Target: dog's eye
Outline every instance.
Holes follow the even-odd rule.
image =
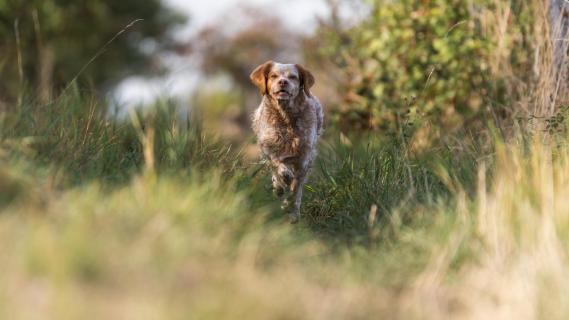
[[[289,78],[293,80],[297,80],[298,78],[298,76],[294,75],[290,75]]]
[[[270,77],[270,79],[276,79],[278,76],[275,74],[271,74]]]

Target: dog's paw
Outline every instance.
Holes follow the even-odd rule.
[[[286,211],[290,210],[291,203],[290,202],[286,197],[285,200],[284,198],[281,204],[281,210]]]

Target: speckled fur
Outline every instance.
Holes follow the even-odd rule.
[[[251,75],[252,80],[260,89],[263,96],[261,104],[256,110],[253,117],[253,128],[263,155],[267,159],[272,171],[272,178],[274,191],[283,201],[283,206],[286,210],[290,210],[289,217],[293,223],[299,220],[303,186],[316,156],[316,146],[318,138],[323,130],[323,114],[322,107],[318,99],[310,93],[310,89],[314,83],[314,78],[310,72],[299,65],[291,64],[281,64],[270,61],[256,68]]]

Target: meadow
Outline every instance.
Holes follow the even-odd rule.
[[[557,75],[548,72],[554,63],[544,56],[552,49],[542,42],[528,42],[516,37],[518,28],[497,33],[484,51],[489,79],[471,84],[484,87],[484,103],[526,110],[501,116],[485,107],[474,117],[454,126],[439,113],[414,124],[411,129],[346,131],[343,123],[331,120],[319,144],[319,156],[305,190],[300,224],[290,226],[272,194],[268,172],[260,162],[245,156],[243,149],[204,129],[200,117],[181,116],[175,103],[167,99],[117,118],[107,103],[74,85],[49,101],[35,98],[33,92],[23,89],[7,111],[0,110],[0,261],[0,319],[481,319],[566,319],[569,315],[569,152],[569,138],[565,129],[567,107],[560,97],[551,111],[551,97]],[[432,94],[452,87],[459,80],[440,74],[441,86],[434,74]],[[439,96],[429,100],[419,95],[414,105],[429,104],[435,110],[448,102]],[[500,28],[503,16],[485,13],[486,28]],[[519,56],[517,41],[532,47],[530,60]],[[426,144],[419,143],[429,125],[440,129]],[[529,33],[534,36],[546,22],[536,18]],[[393,91],[415,90],[407,88],[387,88],[382,97]],[[535,63],[537,69],[523,69],[523,63]],[[519,11],[536,10],[537,1]],[[500,84],[500,97],[489,87]],[[384,109],[376,118],[390,118]],[[413,105],[410,117],[420,114]]]

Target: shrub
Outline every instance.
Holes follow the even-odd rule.
[[[319,58],[324,57],[338,67],[343,101],[334,111],[334,121],[339,123],[346,129],[370,129],[409,134],[416,132],[420,124],[429,121],[432,125],[424,131],[436,132],[458,127],[472,121],[486,109],[500,116],[507,102],[508,97],[513,98],[515,94],[511,87],[527,88],[531,80],[524,76],[531,74],[530,62],[532,25],[527,5],[505,4],[492,1],[473,2],[466,0],[437,0],[433,1],[409,0],[396,1],[376,0],[371,2],[371,9],[368,17],[358,24],[350,28],[327,26],[322,27],[318,36],[325,37],[318,53]],[[498,21],[507,27],[503,34],[498,35]],[[504,8],[517,19],[500,16]],[[523,85],[515,85],[523,81]]]

